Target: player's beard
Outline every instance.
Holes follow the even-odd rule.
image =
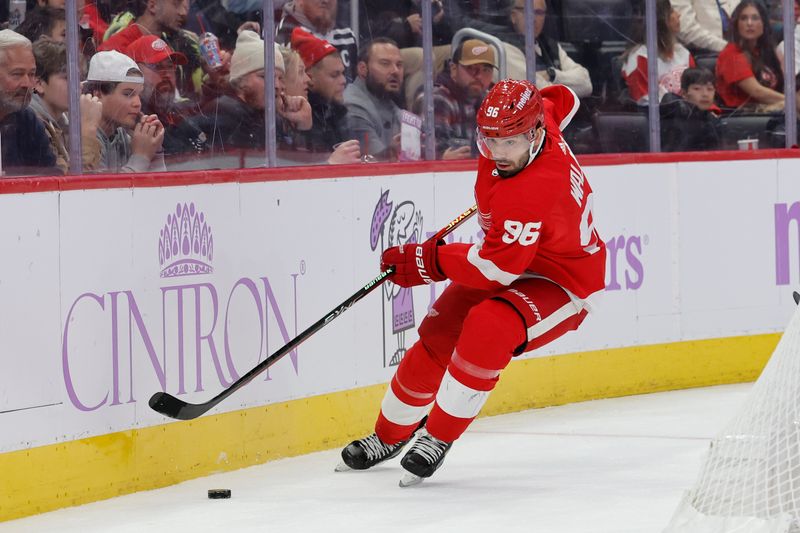
[[[496,166],[498,175],[503,178],[508,178],[513,176],[520,172],[526,166],[530,156],[528,152],[526,152],[515,161],[507,160],[495,160],[495,165],[499,162],[502,164],[511,164],[512,166],[504,170]]]

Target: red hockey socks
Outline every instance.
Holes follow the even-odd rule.
[[[514,350],[526,341],[526,330],[519,314],[507,303],[489,299],[470,310],[455,350],[437,392],[435,404],[429,416],[426,427],[431,435],[445,442],[452,442],[460,437],[480,411],[498,380],[500,372],[510,362]]]
[[[434,400],[441,378],[445,371],[444,365],[432,356],[421,341],[417,341],[407,352],[400,364],[383,399],[379,416],[374,430],[382,441],[388,444],[395,444],[410,437],[420,421],[427,413]]]

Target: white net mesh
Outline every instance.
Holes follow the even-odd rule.
[[[795,313],[773,354],[748,396],[741,411],[713,441],[695,486],[687,495],[666,532],[690,532],[800,532],[800,307]]]

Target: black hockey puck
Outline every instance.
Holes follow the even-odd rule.
[[[231,489],[208,489],[208,499],[229,499],[231,496]]]

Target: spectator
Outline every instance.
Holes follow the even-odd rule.
[[[136,0],[136,6],[138,10],[138,16],[127,23],[120,22],[115,32],[106,36],[105,41],[100,48],[101,51],[116,50],[124,53],[128,45],[137,39],[145,35],[160,35],[166,33],[173,35],[179,33],[185,23],[188,12],[188,0]]]
[[[37,7],[26,14],[25,21],[15,30],[26,37],[33,43],[42,36],[47,36],[50,40],[60,42],[65,42],[66,38],[66,27],[65,10],[62,8],[46,7]]]
[[[265,88],[264,41],[254,32],[246,30],[240,32],[231,62],[230,83],[234,93],[230,95],[225,95],[206,105],[204,109],[207,115],[214,118],[212,133],[212,150],[218,153],[225,153],[235,150],[265,150]],[[284,95],[283,77],[285,68],[279,48],[276,44],[274,53],[275,69],[275,98],[278,120],[276,125],[279,149],[292,148],[294,131],[310,129],[312,125],[311,109],[306,99],[299,96]]]
[[[301,96],[308,99],[308,87],[310,83],[310,78],[306,70],[304,62],[299,53],[291,48],[282,46],[280,48],[285,68],[284,85],[286,95]]]
[[[392,40],[385,38],[378,38],[363,46],[359,54],[357,69],[358,75],[357,79],[345,89],[344,101],[348,111],[348,124],[352,135],[361,142],[362,151],[378,160],[396,160],[399,143],[400,126],[398,101],[400,101],[404,74],[404,68],[399,49]]]
[[[338,50],[329,43],[318,38],[298,27],[292,32],[292,45],[298,52],[306,67],[310,81],[308,92],[308,100],[311,107],[314,127],[306,131],[299,132],[297,148],[305,149],[313,153],[325,153],[331,155],[330,163],[359,163],[361,154],[358,141],[351,138],[347,125],[347,109],[343,104],[345,85],[344,66]]]
[[[715,92],[714,75],[710,70],[702,68],[689,68],[684,70],[681,79],[681,95],[669,93],[663,97],[660,107],[662,130],[662,148],[667,152],[682,151],[705,151],[720,149],[720,127],[719,116],[720,110],[714,103]]]
[[[165,128],[163,150],[166,157],[183,154],[202,154],[208,149],[207,138],[203,130],[205,125],[197,118],[203,116],[196,104],[185,100],[180,106],[176,98],[176,65],[186,65],[187,59],[183,54],[173,51],[163,39],[154,35],[147,35],[136,40],[128,46],[128,55],[136,62],[144,77],[144,83],[141,97],[143,113],[156,115]]]
[[[782,109],[784,101],[783,88],[783,72],[775,51],[775,46],[771,36],[771,29],[767,22],[767,11],[758,0],[743,0],[735,9],[732,16],[731,41],[720,54],[716,67],[717,90],[724,106],[731,108],[744,107],[757,112],[767,112]]]
[[[727,44],[726,36],[729,35],[731,15],[738,4],[738,0],[672,0],[673,7],[680,15],[680,30],[677,37],[681,42],[692,50],[699,52],[710,52],[719,53]]]
[[[66,68],[66,48],[64,43],[43,38],[33,44],[33,52],[35,57],[37,78],[36,91],[32,98],[30,106],[43,126],[50,142],[51,149],[56,156],[56,166],[66,175],[69,165],[69,156],[65,133],[67,126],[65,114],[68,110],[68,88]],[[97,97],[82,94],[80,101],[81,118],[82,162],[84,171],[96,170],[99,166],[101,147],[96,135],[102,115],[102,105]]]
[[[116,50],[126,54],[128,45],[144,35],[154,35],[162,37],[175,52],[182,53],[187,59],[187,65],[177,68],[177,86],[181,95],[201,103],[208,101],[227,91],[226,77],[229,71],[230,56],[227,52],[221,51],[223,65],[213,69],[201,56],[197,36],[183,29],[188,11],[188,0],[136,0],[138,17],[125,26],[125,20],[121,20],[119,25],[124,27],[106,39],[98,50]]]
[[[795,61],[794,75],[797,76],[800,74],[800,0],[794,0],[794,12],[796,23],[794,35]],[[783,67],[784,63],[784,57],[785,51],[784,46],[784,41],[781,41],[776,48],[776,52],[779,62]],[[786,74],[784,71],[784,77]]]
[[[141,110],[141,101],[140,97],[143,87],[143,74],[132,59],[116,51],[99,52],[91,58],[87,80],[83,85],[83,93],[92,95],[98,98],[102,104],[102,118],[97,134],[101,147],[101,158],[98,170],[115,173],[128,173],[166,170],[162,150],[164,131],[163,126],[155,115],[142,115]]]
[[[393,39],[397,43],[399,48],[422,47],[422,24],[420,0],[365,0],[364,5],[360,12],[360,31],[363,42],[379,36]],[[433,30],[433,46],[449,45],[452,39],[453,33],[450,27],[450,20],[446,18],[441,0],[432,0]]]
[[[281,19],[276,30],[276,42],[289,46],[294,28],[299,26],[311,33],[316,37],[327,41],[339,50],[345,69],[345,73],[348,84],[355,79],[356,71],[356,59],[358,52],[357,41],[352,29],[348,27],[336,28],[337,0],[292,0],[284,5]]]
[[[695,66],[694,59],[687,49],[677,42],[676,37],[680,29],[680,15],[672,6],[669,0],[657,0],[656,8],[657,12],[658,73],[659,101],[668,93],[678,94],[681,88],[680,81],[681,74],[686,68]],[[643,44],[635,44],[625,52],[622,74],[628,88],[631,99],[639,105],[646,105],[648,101],[648,66],[647,47]],[[639,35],[635,42],[640,43],[644,42],[644,35]]]
[[[475,132],[477,127],[476,113],[485,95],[492,84],[496,66],[495,53],[493,47],[482,41],[475,39],[470,39],[462,42],[461,46],[457,48],[448,68],[438,76],[433,92],[434,118],[436,145],[436,158],[441,159],[465,159],[476,155]],[[424,97],[420,92],[415,102],[414,112],[423,116]]]
[[[593,88],[588,70],[570,58],[558,41],[542,34],[545,24],[547,12],[547,5],[545,0],[534,0],[535,21],[534,32],[536,40],[535,44],[536,62],[536,84],[539,89],[554,84],[560,84],[568,86],[581,98],[591,95]],[[499,34],[498,37],[521,50],[525,50],[525,0],[510,0],[511,8],[509,18],[509,23],[512,31]]]
[[[2,148],[1,162],[3,173],[9,175],[57,174],[56,159],[43,126],[36,117],[35,113],[28,108],[36,79],[36,66],[31,43],[27,38],[11,30],[0,30],[0,137]]]

